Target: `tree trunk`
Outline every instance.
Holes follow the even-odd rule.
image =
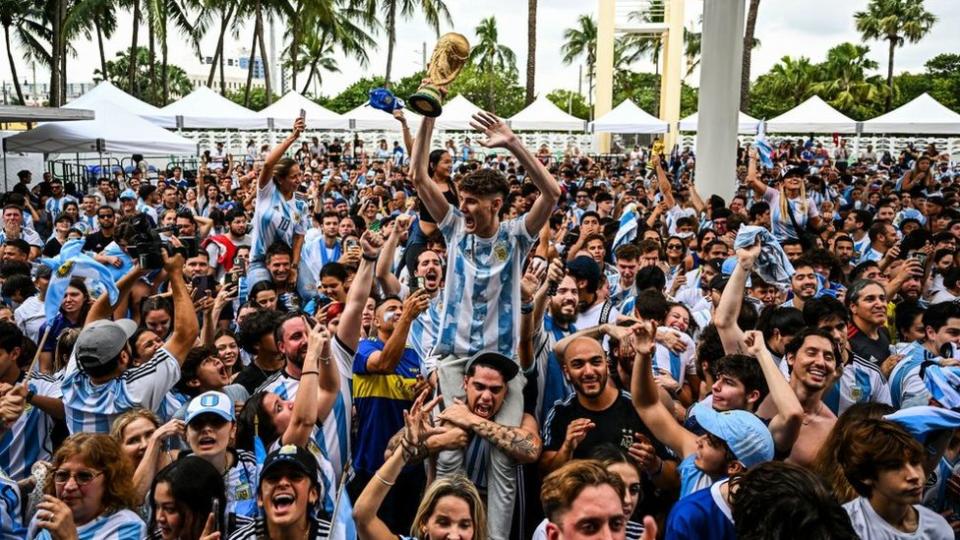
[[[133,0],[133,11],[132,38],[130,52],[128,56],[128,92],[134,95],[138,95],[135,89],[137,61],[137,54],[138,34],[141,16],[140,9],[140,4],[139,0]]]
[[[740,95],[740,111],[746,111],[749,105],[749,97],[752,54],[758,11],[760,0],[750,0],[746,22],[742,53]]]
[[[148,16],[147,20],[148,34],[148,59],[149,63],[148,70],[149,84],[144,88],[143,97],[149,96],[149,101],[156,105],[156,88],[158,83],[156,69],[156,36],[154,26],[156,23],[152,8],[147,11]]]
[[[65,0],[56,0],[52,13],[51,22],[52,30],[51,41],[50,76],[48,106],[52,107],[56,107],[60,106],[60,74],[59,41],[61,30],[61,22],[59,18],[59,3]]]
[[[101,66],[101,72],[103,76],[104,80],[108,80],[104,46],[103,39],[103,34],[101,26],[99,22],[99,18],[96,18],[94,22],[95,22]]]
[[[896,44],[895,40],[891,39],[889,47],[888,64],[888,70],[887,81],[888,93],[885,99],[885,111],[890,111],[891,109],[893,93],[893,81],[894,59]]]
[[[526,71],[526,85],[525,104],[528,105],[534,101],[535,83],[535,64],[537,37],[536,33],[537,25],[537,6],[538,0],[528,0],[528,17],[527,40],[528,45]]]
[[[57,3],[59,7],[59,16],[60,36],[58,41],[60,62],[60,93],[59,104],[62,105],[66,102],[67,90],[67,82],[68,78],[67,71],[67,49],[68,41],[65,35],[64,24],[67,14],[67,1],[63,0]]]
[[[214,56],[212,59],[210,72],[207,81],[207,87],[212,88],[214,79],[217,69],[220,56],[222,54],[224,42],[224,37],[226,30],[228,13],[225,9],[221,15],[221,24]]]
[[[297,65],[300,27],[299,20],[302,15],[302,4],[298,2],[296,13],[290,22],[291,26],[290,58],[291,62],[291,88],[295,91],[297,84],[299,70]]]
[[[220,92],[222,96],[226,97],[225,74],[225,52],[222,48],[219,60],[219,70]]]
[[[161,70],[162,92],[162,98],[161,105],[167,105],[169,98],[168,62],[168,48],[166,40],[166,34],[165,32],[161,42]]]
[[[260,30],[259,25],[260,21],[258,17],[255,22],[255,28],[253,34],[253,41],[251,45],[251,50],[249,59],[247,80],[246,83],[244,97],[244,106],[249,108],[249,103],[255,59],[257,44],[257,38]],[[221,80],[223,80],[223,71],[221,67]]]
[[[388,12],[386,24],[388,37],[387,62],[384,80],[384,87],[389,88],[392,68],[392,63],[396,37],[396,31],[395,27],[396,21],[396,0],[388,0],[390,3],[390,8]],[[426,66],[423,67],[426,71]]]
[[[4,35],[8,60],[15,89],[19,105],[25,105],[22,91],[18,77],[15,63],[10,42],[9,25],[4,25]]]
[[[309,72],[308,77],[303,87],[301,94],[306,95],[308,91],[310,83],[311,83],[314,77],[318,72],[317,65],[316,61],[311,64],[311,68]]]
[[[265,43],[264,32],[265,26],[263,22],[262,5],[259,1],[257,4],[257,17],[260,30],[257,34],[262,62],[265,84],[265,103],[267,107],[272,104],[272,85],[269,60]]]

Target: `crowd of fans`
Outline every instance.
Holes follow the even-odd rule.
[[[0,537],[58,539],[432,539],[584,538],[753,539],[954,538],[960,522],[960,256],[960,167],[935,148],[906,148],[896,159],[869,147],[855,155],[842,140],[831,152],[811,138],[739,148],[736,193],[730,200],[698,191],[690,148],[663,155],[638,147],[614,158],[526,149],[502,120],[482,111],[473,118],[480,139],[433,149],[433,118],[411,134],[400,112],[404,140],[371,151],[339,142],[300,141],[307,122],[300,118],[281,144],[233,158],[219,148],[206,152],[200,170],[118,173],[87,184],[24,171],[3,199],[0,263]]]

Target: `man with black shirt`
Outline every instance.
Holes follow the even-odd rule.
[[[21,170],[17,173],[18,179],[18,183],[10,190],[13,192],[22,194],[27,197],[30,194],[30,190],[29,186],[32,181],[32,173],[28,170]]]
[[[884,288],[877,282],[870,280],[860,280],[853,283],[848,290],[846,296],[846,306],[850,310],[853,328],[848,332],[849,338],[849,344],[852,352],[861,358],[877,366],[890,356],[890,341],[885,327],[887,323],[887,300]]]
[[[607,359],[599,342],[588,337],[573,340],[563,352],[563,369],[576,392],[565,400],[555,404],[549,414],[543,427],[543,451],[540,461],[541,470],[546,474],[572,459],[584,459],[589,457],[593,449],[602,443],[612,443],[620,446],[632,454],[642,452],[647,454],[654,453],[661,459],[667,457],[667,451],[654,437],[645,424],[641,420],[633,406],[630,395],[609,382],[609,369]]]
[[[339,164],[343,150],[341,143],[339,138],[335,138],[333,142],[327,147],[328,158],[331,163],[335,166]]]
[[[97,217],[99,224],[99,230],[87,236],[83,248],[84,251],[91,251],[98,254],[104,250],[104,248],[114,240],[114,236],[116,220],[116,212],[112,207],[105,205],[101,205],[97,212]],[[104,264],[113,264],[120,265],[113,261],[116,257],[103,256],[98,255],[97,260]]]

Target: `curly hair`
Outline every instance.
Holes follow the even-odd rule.
[[[103,493],[100,503],[101,508],[106,512],[115,512],[122,509],[133,509],[139,504],[133,482],[133,468],[116,440],[108,434],[78,433],[67,438],[55,454],[52,463],[54,471],[65,462],[75,457],[80,457],[86,465],[101,472],[103,476]],[[47,477],[43,493],[56,497],[56,491],[53,473]]]

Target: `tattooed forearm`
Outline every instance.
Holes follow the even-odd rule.
[[[478,435],[489,441],[512,457],[520,463],[529,463],[538,460],[542,447],[542,441],[538,435],[530,432],[522,427],[508,427],[486,420],[482,420],[473,427],[473,431]]]

